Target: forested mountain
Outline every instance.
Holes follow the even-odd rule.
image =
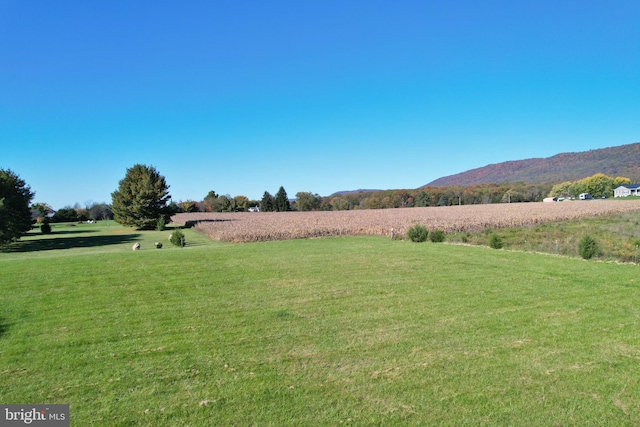
[[[453,175],[442,177],[425,185],[430,187],[453,186],[464,186],[493,183],[520,182],[531,184],[539,184],[558,183],[580,179],[599,173],[611,176],[622,176],[630,178],[634,182],[640,182],[640,143],[625,145],[574,153],[562,153],[546,158],[536,158],[492,164]]]
[[[370,193],[383,191],[385,190],[377,189],[359,189],[357,190],[339,191],[332,194],[328,197],[343,196],[353,194],[366,193]]]

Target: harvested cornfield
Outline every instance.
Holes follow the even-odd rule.
[[[594,201],[567,201],[559,203],[527,203],[472,205],[441,207],[316,212],[208,213],[187,213],[174,215],[171,220],[178,225],[191,227],[215,240],[227,242],[248,242],[353,235],[374,235],[389,236],[393,233],[403,236],[409,227],[419,223],[430,229],[441,229],[448,233],[457,232],[476,232],[488,228],[501,228],[570,220],[607,214],[640,211],[640,200],[625,201],[617,200],[598,200]]]

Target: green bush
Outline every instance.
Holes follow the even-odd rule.
[[[41,226],[40,229],[41,233],[44,234],[50,234],[52,230],[51,226],[48,221],[44,221]]]
[[[589,235],[585,235],[580,241],[578,247],[578,251],[580,255],[581,255],[583,259],[589,259],[596,255],[598,251],[598,244],[596,240]]]
[[[504,244],[502,238],[498,235],[494,233],[491,233],[489,237],[489,246],[494,249],[499,249],[503,248]]]
[[[156,230],[159,231],[164,231],[166,227],[166,222],[164,216],[159,216],[156,222]]]
[[[428,230],[424,226],[420,225],[415,225],[407,230],[407,235],[410,240],[414,242],[426,242],[428,235]]]
[[[443,242],[445,239],[445,234],[443,230],[434,230],[429,233],[429,240],[432,242],[436,243]]]
[[[185,245],[185,238],[183,233],[179,230],[174,230],[171,235],[169,239],[171,243],[179,247],[184,247]]]

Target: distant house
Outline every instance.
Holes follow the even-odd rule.
[[[614,189],[614,197],[640,196],[640,184],[631,184],[629,185],[623,185],[618,187]]]
[[[260,210],[258,206],[254,206],[256,207],[251,207],[247,210],[250,212],[260,212]]]

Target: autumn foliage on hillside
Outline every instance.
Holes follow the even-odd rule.
[[[531,184],[550,183],[554,184],[581,179],[599,173],[607,175],[628,177],[635,182],[640,180],[640,143],[624,145],[575,153],[563,153],[547,158],[537,158],[513,161],[508,161],[489,165],[438,179],[428,184],[430,186],[449,186],[454,185],[463,186],[492,183],[509,182],[523,182]]]

